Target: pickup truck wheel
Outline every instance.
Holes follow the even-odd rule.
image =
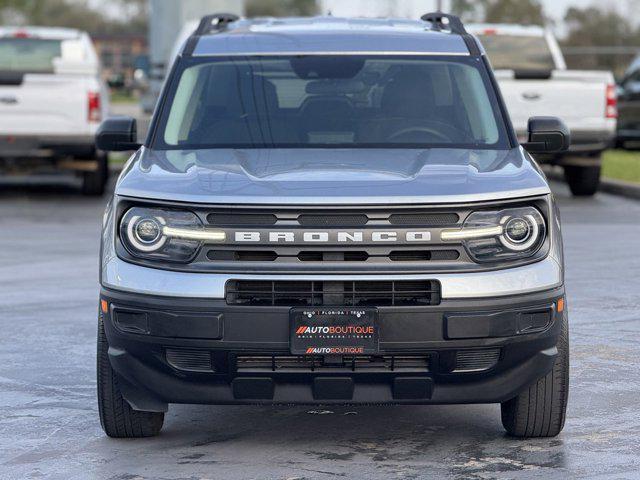
[[[559,434],[564,427],[568,397],[569,381],[569,350],[568,323],[565,317],[562,323],[562,330],[557,344],[558,352],[553,370],[544,377],[538,380],[517,396],[501,404],[502,423],[508,434],[517,437],[527,438],[538,437],[553,437]]]
[[[597,192],[600,182],[601,166],[586,166],[566,165],[564,168],[564,172],[565,178],[573,195],[576,196],[592,196]]]
[[[104,431],[109,437],[120,438],[137,438],[155,436],[160,432],[164,419],[164,412],[149,412],[133,410],[119,390],[117,378],[111,366],[108,356],[108,345],[101,316],[98,327],[97,354],[97,385],[98,407],[101,425]]]
[[[98,196],[103,195],[108,179],[109,174],[108,165],[108,157],[106,153],[102,152],[98,152],[96,155],[97,165],[98,163],[97,170],[83,173],[82,193],[83,195],[92,196]]]

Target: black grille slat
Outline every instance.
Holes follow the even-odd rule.
[[[398,250],[390,252],[389,257],[390,260],[399,262],[404,261],[438,261],[457,260],[461,254],[456,250]]]
[[[369,220],[368,216],[363,214],[341,214],[337,215],[311,214],[298,215],[298,222],[301,226],[310,227],[345,227],[362,226],[367,224]]]
[[[498,362],[500,355],[500,348],[493,348],[491,349],[467,350],[461,350],[456,353],[456,366],[453,371],[454,373],[475,372],[485,371],[494,367]]]
[[[327,259],[327,252],[317,251],[306,251],[298,253],[297,257],[300,261],[307,262],[345,261],[365,261],[369,258],[369,254],[365,251],[328,252],[334,257]]]
[[[457,213],[445,213],[413,213],[391,214],[388,221],[393,225],[416,226],[421,226],[425,227],[434,226],[439,226],[456,224],[459,222],[460,218]]]
[[[384,355],[362,356],[344,356],[339,361],[325,362],[324,357],[285,355],[237,355],[236,360],[236,370],[240,373],[263,372],[279,372],[283,373],[292,372],[326,372],[337,371],[360,372],[382,371],[395,372],[428,372],[430,357],[426,355]]]
[[[207,220],[209,224],[219,226],[254,226],[275,225],[278,219],[275,214],[260,214],[238,213],[211,213],[207,215]]]
[[[206,252],[207,259],[214,262],[262,262],[291,261],[295,259],[301,262],[366,262],[370,260],[379,261],[387,259],[392,262],[418,262],[451,261],[456,260],[461,256],[457,250],[395,250],[384,254],[376,253],[371,254],[366,251],[360,250],[332,251],[334,250],[320,251],[278,252],[271,250],[245,250],[213,249]]]
[[[193,372],[214,372],[214,369],[212,365],[210,352],[206,350],[192,349],[185,349],[167,348],[165,353],[167,362],[173,367],[179,370]]]
[[[253,261],[262,262],[267,261],[271,262],[277,260],[278,256],[276,252],[267,250],[249,251],[237,250],[239,251],[227,250],[210,250],[207,254],[207,258],[212,261],[236,261],[255,262]]]
[[[440,301],[440,284],[436,281],[359,281],[341,282],[299,281],[295,282],[285,281],[232,281],[227,284],[226,297],[227,304],[258,306],[363,306],[420,306],[437,305]]]

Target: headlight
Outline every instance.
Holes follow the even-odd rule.
[[[187,262],[193,259],[203,244],[221,242],[225,241],[225,231],[205,228],[196,215],[191,212],[184,211],[134,207],[126,211],[120,223],[120,238],[127,251],[133,256],[140,258],[153,259],[178,262]]]
[[[490,262],[519,259],[529,257],[535,254],[543,244],[546,236],[546,231],[544,219],[539,211],[533,207],[524,207],[495,211],[481,211],[472,213],[466,220],[462,229],[455,229],[443,230],[441,234],[442,241],[462,241],[472,259],[477,262]]]

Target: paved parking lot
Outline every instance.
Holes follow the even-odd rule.
[[[568,266],[567,280],[572,342],[571,391],[567,424],[563,434],[554,439],[518,441],[505,437],[500,423],[498,406],[342,407],[324,410],[299,407],[172,406],[160,437],[141,440],[110,440],[100,431],[95,400],[95,339],[97,300],[97,257],[103,200],[87,200],[71,189],[0,186],[0,479],[50,478],[71,479],[295,479],[534,478],[640,478],[640,374],[637,367],[640,354],[640,203],[602,194],[593,199],[571,199],[563,185],[553,185],[561,204]]]

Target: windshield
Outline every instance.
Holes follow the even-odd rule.
[[[275,57],[234,57],[185,60],[174,77],[154,140],[154,149],[238,148],[407,147],[423,148],[435,146],[469,148],[507,148],[505,129],[492,88],[481,60],[460,57],[356,56],[299,55]]]
[[[22,72],[35,73],[53,73],[53,59],[61,56],[61,40],[26,38],[0,38],[0,71]]]
[[[555,67],[553,57],[545,38],[538,36],[496,35],[477,35],[483,45],[494,69],[525,70],[553,70]]]

